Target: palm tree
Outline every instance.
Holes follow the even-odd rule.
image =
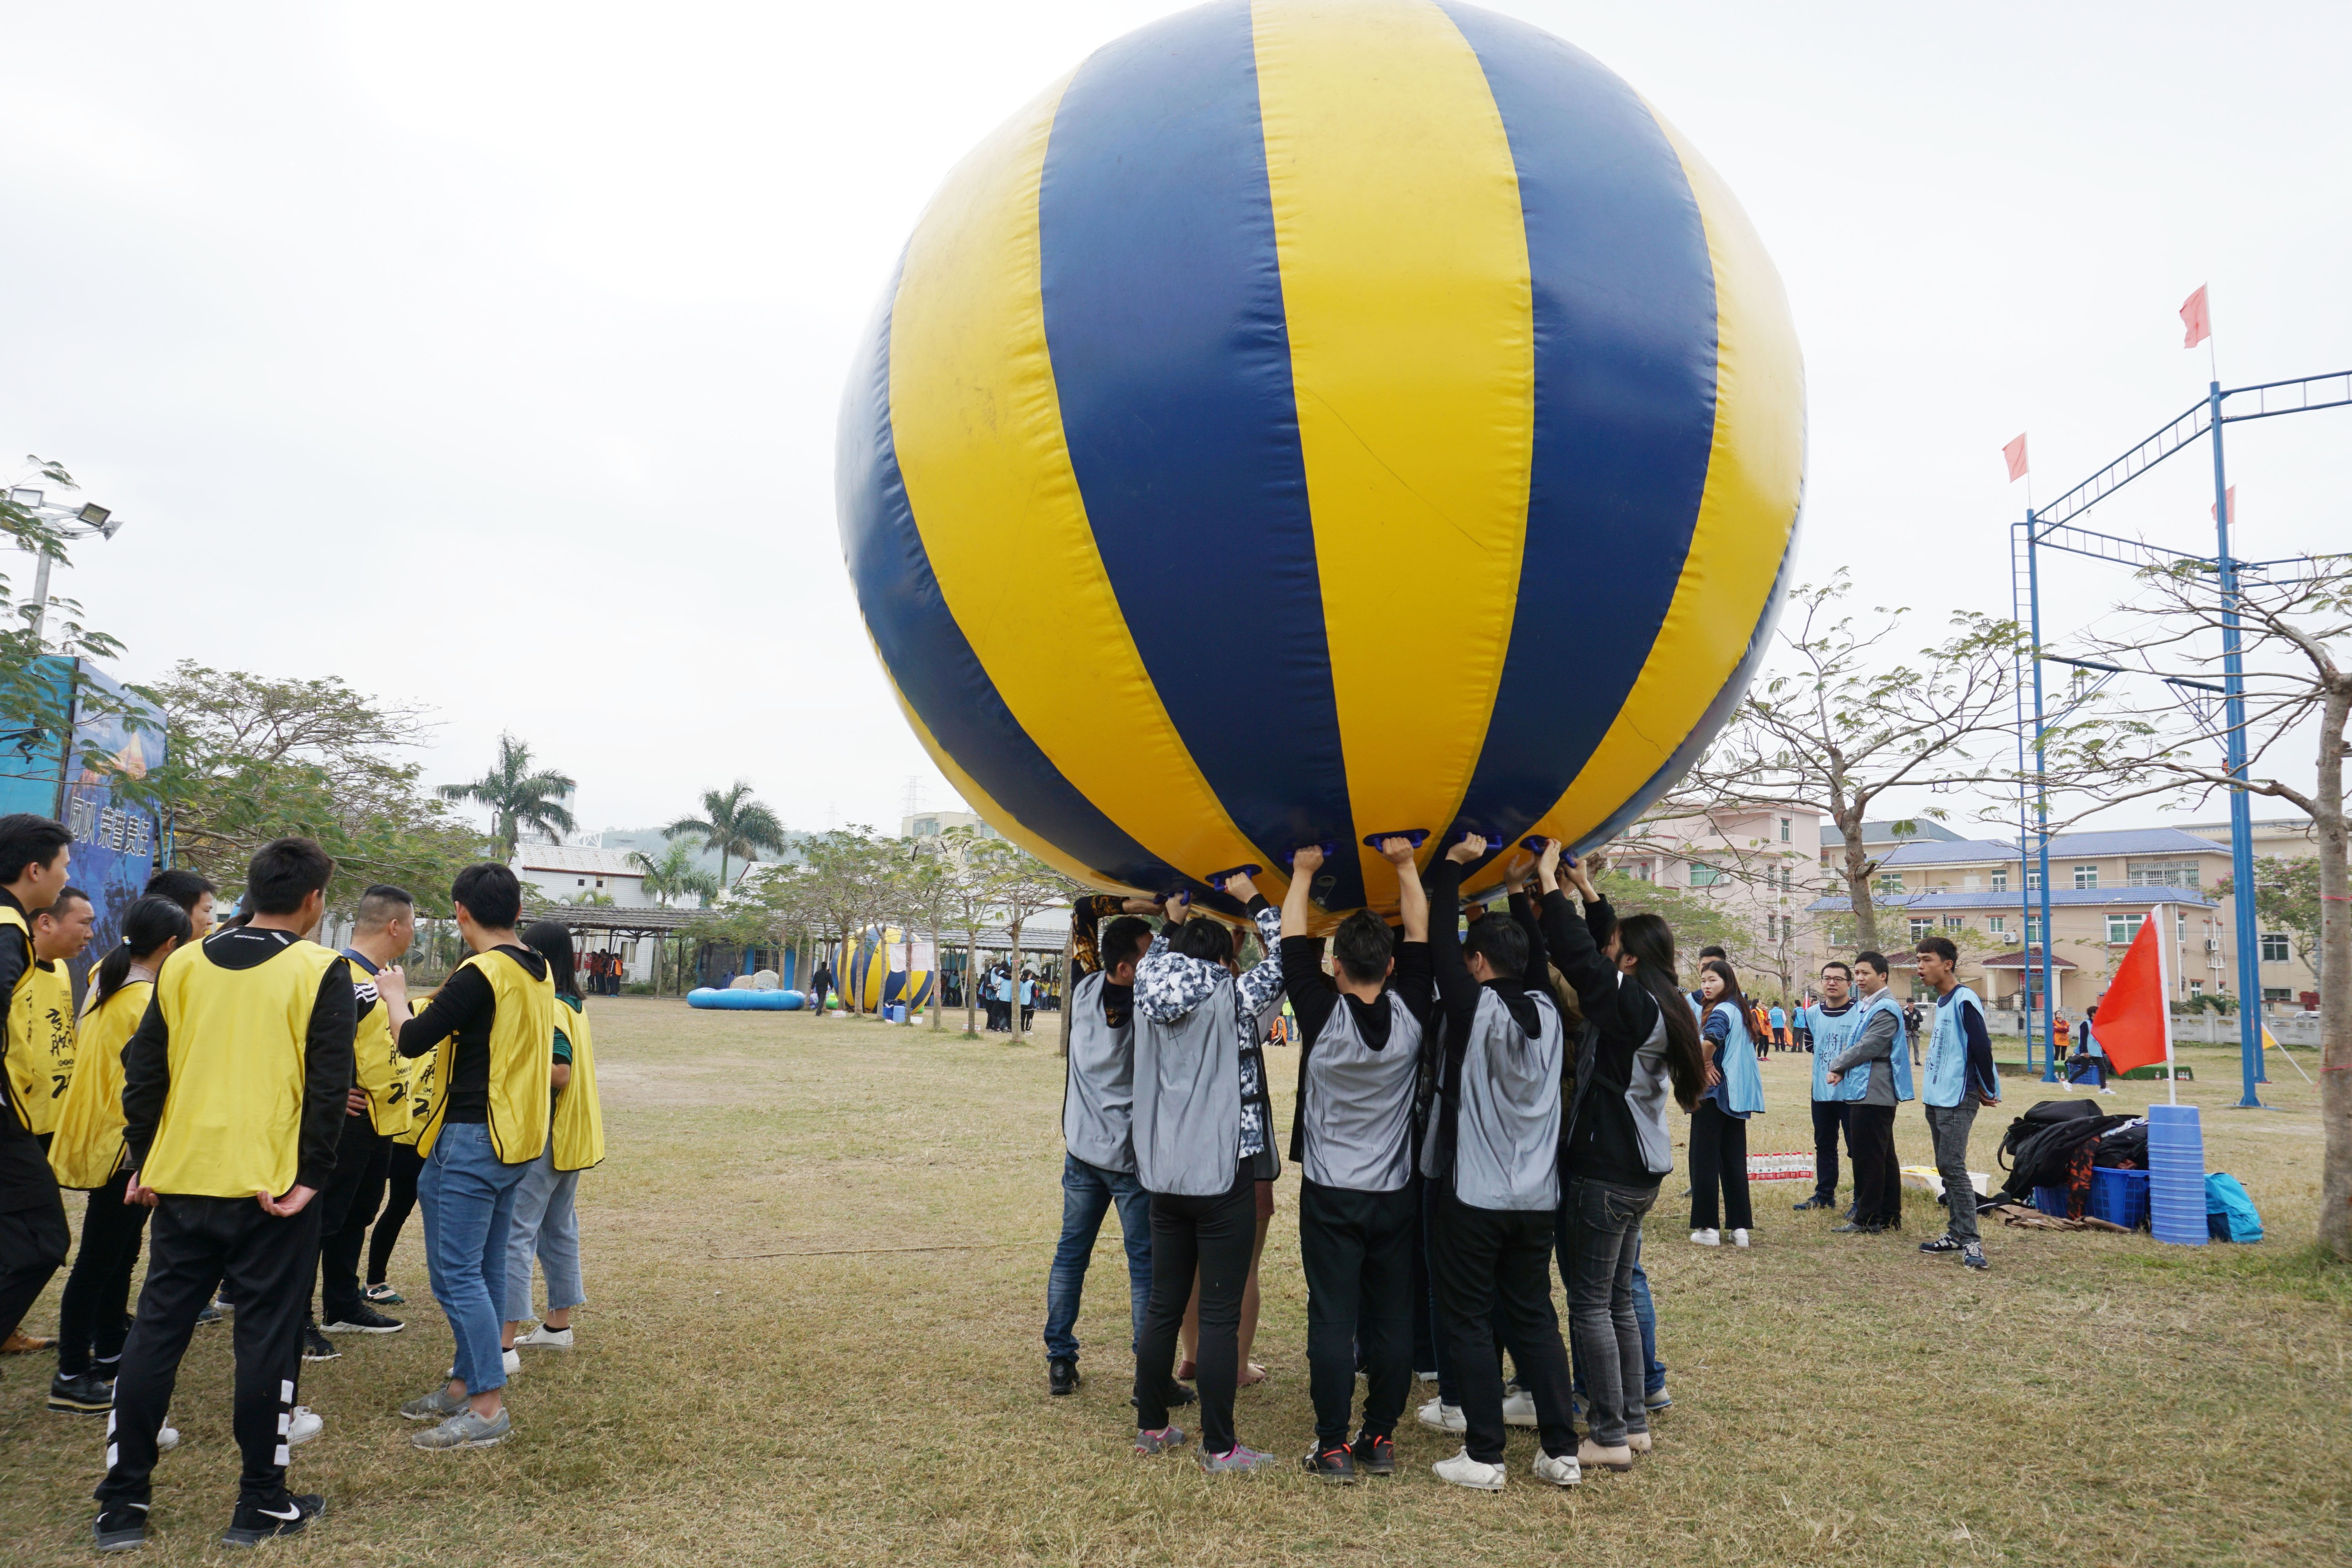
[[[699,896],[705,904],[719,890],[716,877],[696,866],[694,853],[683,844],[668,844],[657,859],[638,851],[631,851],[629,862],[644,873],[644,891],[665,907],[674,899],[691,894]]]
[[[784,847],[784,827],[770,807],[751,797],[751,785],[740,779],[727,790],[706,790],[702,795],[703,817],[680,817],[664,829],[665,837],[691,837],[700,839],[703,850],[716,850],[720,856],[719,883],[723,888],[730,883],[727,874],[730,858],[740,858],[747,865],[758,860],[761,848],[780,854]]]
[[[529,743],[501,733],[498,765],[471,784],[438,785],[438,793],[446,799],[486,805],[493,815],[492,835],[504,858],[511,858],[524,829],[542,830],[560,844],[562,834],[576,829],[573,816],[561,802],[577,788],[573,778],[548,768],[531,772]]]

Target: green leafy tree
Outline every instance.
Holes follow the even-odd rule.
[[[76,658],[111,658],[124,651],[118,639],[81,623],[82,606],[71,598],[50,595],[45,605],[32,597],[18,598],[9,575],[0,572],[0,743],[30,748],[71,728],[77,701],[83,711],[121,713],[139,728],[144,716],[86,678],[73,661]],[[27,557],[37,574],[41,564],[69,565],[69,539],[58,521],[12,499],[13,486],[0,489],[0,529]],[[66,489],[78,489],[68,471],[54,461],[27,456],[32,470],[16,482]],[[151,799],[135,780],[123,780],[128,798]]]
[[[758,860],[761,849],[780,855],[784,847],[784,828],[770,806],[751,797],[751,786],[740,779],[726,790],[708,789],[702,795],[703,816],[681,817],[663,829],[666,837],[688,837],[698,839],[704,849],[716,851],[720,857],[719,883],[729,885],[728,868],[730,858],[742,860],[747,866]]]
[[[499,760],[493,768],[472,783],[439,785],[439,794],[446,800],[480,805],[492,812],[492,836],[501,858],[511,858],[525,830],[537,829],[561,843],[562,835],[576,829],[573,815],[561,803],[578,787],[572,777],[551,769],[533,769],[530,745],[508,734],[500,734]]]
[[[763,885],[774,885],[810,929],[838,943],[840,957],[837,984],[853,1015],[863,1012],[863,998],[849,972],[856,934],[882,920],[893,898],[887,884],[892,871],[886,847],[868,826],[854,826],[811,837],[801,843],[803,861],[798,877],[773,876],[763,879]]]
[[[1087,890],[1015,844],[999,837],[976,840],[971,863],[987,906],[1001,917],[1008,931],[1016,991],[1011,1021],[1012,1045],[1024,1042],[1017,992],[1022,929],[1026,920],[1058,903],[1066,903]]]
[[[2296,957],[2316,980],[2318,976],[2322,923],[2321,865],[2316,857],[2284,858],[2263,857],[2256,859],[2256,910],[2265,929],[2286,933]],[[2232,896],[2233,879],[2224,876],[2212,890],[2217,900]]]
[[[659,857],[649,857],[641,851],[630,851],[629,863],[643,872],[643,890],[663,907],[675,907],[675,900],[695,896],[703,908],[720,891],[717,877],[698,866],[694,851],[682,843],[667,845]]]

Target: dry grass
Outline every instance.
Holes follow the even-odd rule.
[[[1185,1458],[1139,1462],[1128,1452],[1123,1266],[1113,1220],[1100,1244],[1085,1321],[1091,1381],[1076,1399],[1045,1397],[1039,1332],[1045,1266],[1058,1221],[1060,1069],[1049,1038],[1025,1049],[849,1021],[690,1012],[674,1002],[596,1003],[612,1157],[582,1188],[591,1297],[577,1352],[535,1354],[511,1392],[518,1435],[499,1449],[432,1458],[412,1450],[394,1405],[429,1385],[450,1354],[411,1225],[395,1268],[412,1328],[306,1371],[302,1394],[330,1423],[295,1470],[330,1506],[310,1537],[271,1549],[286,1563],[1519,1563],[1574,1557],[1591,1563],[2318,1563],[2352,1552],[2345,1275],[2301,1254],[2317,1194],[2315,1097],[2282,1066],[2274,1111],[2237,1111],[2229,1054],[2198,1053],[2210,1165],[2243,1178],[2278,1238],[2254,1248],[2160,1249],[2145,1238],[1993,1231],[1990,1276],[1916,1256],[1910,1240],[1835,1237],[1817,1216],[1791,1216],[1795,1184],[1759,1184],[1760,1237],[1750,1252],[1694,1250],[1675,1201],[1654,1223],[1649,1251],[1675,1402],[1642,1468],[1563,1494],[1528,1482],[1529,1435],[1514,1434],[1507,1492],[1469,1495],[1425,1473],[1453,1446],[1408,1422],[1395,1480],[1329,1490],[1288,1469],[1253,1481],[1207,1480]],[[46,1365],[0,1363],[0,1558],[12,1564],[80,1561],[102,1448],[99,1423],[42,1409]],[[176,1416],[187,1440],[161,1469],[150,1561],[209,1561],[234,1489],[225,1332],[204,1330],[183,1372]],[[1260,1356],[1275,1375],[1241,1400],[1244,1437],[1289,1454],[1311,1436],[1291,1174],[1266,1256]],[[1806,1147],[1805,1058],[1773,1058],[1758,1151]],[[2005,1114],[1979,1121],[1978,1163],[1989,1169]],[[1901,1118],[1905,1160],[1927,1156],[1918,1113]],[[971,1243],[976,1250],[806,1254]],[[2042,1093],[2011,1081],[2012,1111]],[[54,1290],[31,1321],[54,1321]]]

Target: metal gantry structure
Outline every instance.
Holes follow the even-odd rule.
[[[2014,617],[2028,629],[2031,678],[2018,681],[2020,770],[2024,773],[2027,729],[2032,732],[2032,784],[2020,796],[2021,870],[2030,838],[2035,841],[2035,870],[2021,879],[2028,1069],[2039,1059],[2045,1081],[2055,1081],[2053,962],[2049,868],[2048,792],[2045,744],[2049,725],[2041,666],[2051,661],[2116,675],[2140,672],[2045,653],[2041,617],[2039,552],[2047,548],[2136,569],[2189,567],[2213,574],[2221,605],[2224,679],[2220,686],[2179,677],[2158,677],[2175,687],[2220,694],[2224,717],[2220,733],[2228,773],[2242,784],[2248,776],[2242,658],[2237,605],[2242,574],[2283,577],[2309,570],[2308,557],[2247,563],[2232,556],[2231,543],[2231,517],[2222,431],[2228,424],[2352,405],[2352,371],[2225,389],[2214,379],[2205,398],[2042,509],[2029,509],[2023,521],[2012,524],[2012,587]],[[2158,463],[2208,435],[2211,436],[2216,552],[2209,558],[2079,527],[2074,521]],[[2258,1085],[2263,1079],[2262,994],[2250,801],[2243,787],[2230,790],[2231,839],[2243,1106],[2259,1107]],[[2042,1011],[2038,1041],[2032,1005],[2038,987]]]

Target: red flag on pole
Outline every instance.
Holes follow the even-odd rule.
[[[2235,527],[2235,486],[2229,486],[2225,492],[2231,526]],[[2218,519],[2214,508],[2209,506],[2209,518]]]
[[[2009,481],[2014,482],[2028,472],[2027,438],[2023,433],[2002,448],[2007,466]]]
[[[2179,312],[2186,329],[2184,347],[2193,348],[2207,339],[2210,333],[2207,286],[2201,286],[2184,301]]]
[[[2117,1073],[2168,1060],[2168,1013],[2158,946],[2161,940],[2160,921],[2154,913],[2146,918],[2099,1003],[2093,1030]]]

